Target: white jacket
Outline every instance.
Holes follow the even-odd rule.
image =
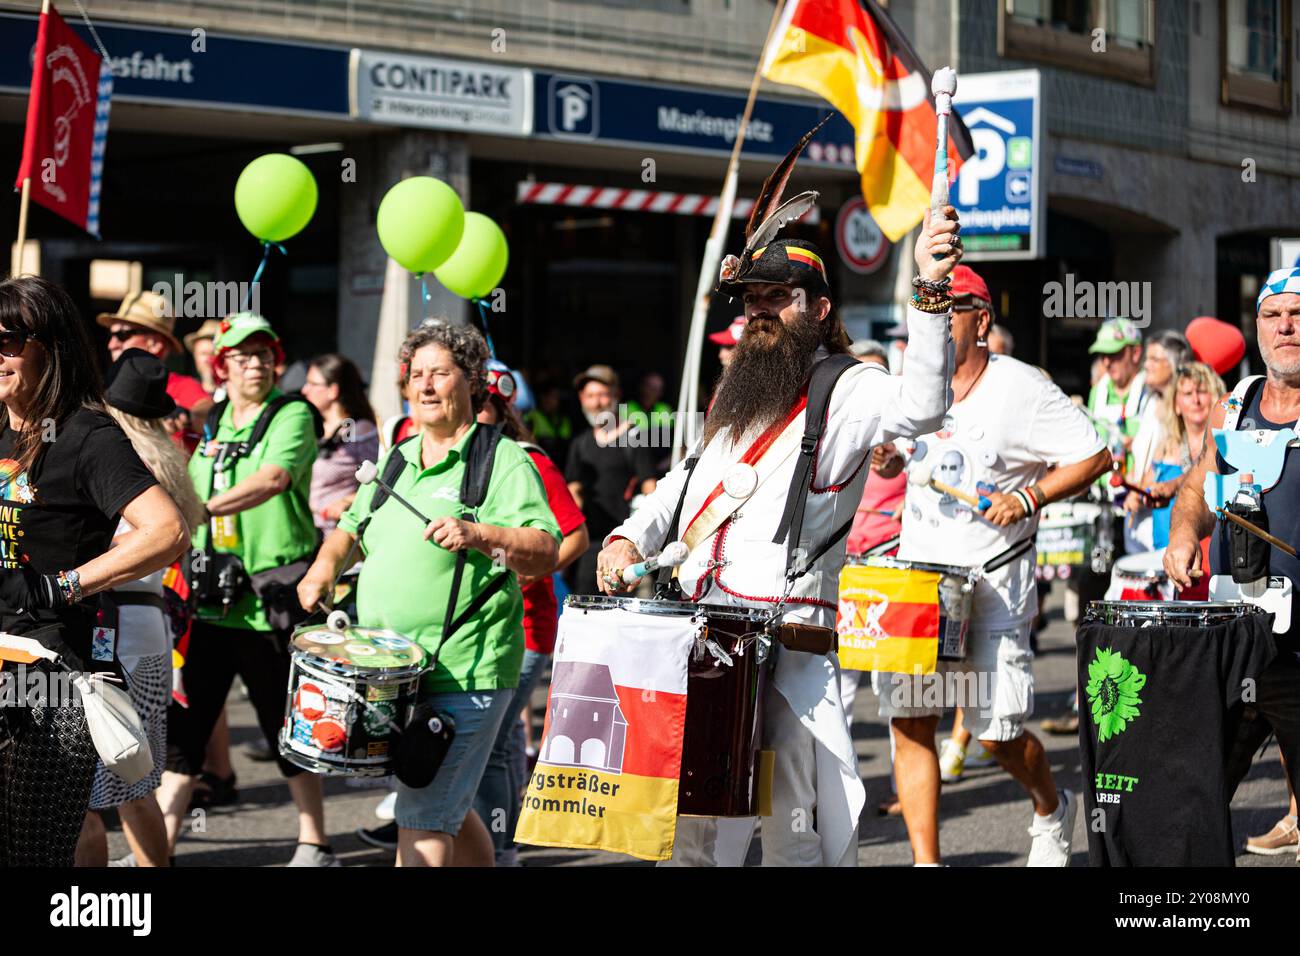
[[[930,315],[908,307],[909,342],[902,376],[891,376],[880,366],[863,364],[845,371],[832,392],[827,423],[815,455],[812,485],[804,517],[801,546],[811,553],[852,517],[860,501],[872,446],[896,439],[916,437],[938,429],[951,402],[950,381],[954,363],[948,315]],[[784,591],[787,546],[773,541],[798,457],[791,455],[716,532],[697,543],[678,573],[685,599],[728,606],[771,607]],[[838,661],[834,655],[780,652],[775,675],[776,687],[836,764],[822,768],[819,750],[818,829],[824,838],[823,859],[838,860],[851,838],[865,797],[838,692]],[[674,468],[629,519],[605,537],[605,546],[616,537],[628,538],[644,554],[658,551],[666,541],[676,540],[728,469],[746,451],[748,441],[734,447],[724,432],[706,446],[690,479],[679,528],[667,531],[686,477],[684,463]],[[845,542],[841,539],[797,582],[782,618],[834,628],[839,574],[845,558]],[[805,415],[801,412],[794,424],[801,434]],[[843,786],[832,793],[826,787],[838,779]]]

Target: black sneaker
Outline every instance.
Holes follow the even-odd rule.
[[[359,828],[355,831],[358,838],[369,845],[383,850],[396,851],[398,843],[398,826],[395,821],[372,829]]]

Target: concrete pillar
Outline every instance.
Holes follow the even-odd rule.
[[[340,215],[338,340],[340,352],[351,358],[365,371],[372,363],[387,260],[375,227],[378,206],[389,188],[408,176],[427,175],[447,181],[469,206],[469,153],[467,139],[462,135],[420,130],[401,129],[378,134],[349,143],[345,156],[356,159],[356,183],[344,182],[341,192]],[[463,322],[469,318],[468,303],[444,289],[432,276],[427,277],[431,300],[426,309],[413,277],[409,328],[415,326],[426,314]]]

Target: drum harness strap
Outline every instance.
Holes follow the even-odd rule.
[[[808,387],[804,431],[784,510],[773,541],[787,540],[787,563],[784,590],[764,625],[763,632],[775,636],[778,621],[798,579],[815,565],[817,561],[852,529],[853,516],[833,532],[809,557],[798,547],[808,495],[811,485],[813,463],[817,447],[824,432],[833,388],[843,374],[859,363],[855,358],[846,354],[833,354],[819,361],[813,366]],[[660,568],[656,583],[656,599],[680,599],[680,586],[672,576],[673,568]],[[675,533],[680,520],[691,476],[699,456],[686,460],[687,474],[662,549]]]

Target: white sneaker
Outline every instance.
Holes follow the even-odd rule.
[[[1057,821],[1042,825],[1035,816],[1028,831],[1033,839],[1027,863],[1028,867],[1069,867],[1074,826],[1078,805],[1076,796],[1069,789],[1059,789],[1058,796],[1063,812]]]
[[[997,761],[995,756],[981,744],[975,753],[967,753],[965,764],[965,768],[977,769],[997,766]]]
[[[398,793],[394,790],[387,795],[376,807],[374,812],[377,818],[383,821],[393,821],[395,818],[395,805]]]
[[[946,738],[940,744],[938,759],[941,781],[945,783],[953,783],[961,780],[964,770],[966,751],[959,743],[951,738]]]

